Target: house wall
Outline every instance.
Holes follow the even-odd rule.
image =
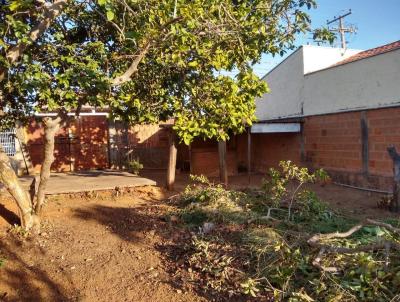
[[[369,132],[369,173],[389,177],[393,177],[393,163],[387,152],[387,147],[390,145],[394,145],[400,153],[400,107],[395,108],[390,108],[367,111],[367,116]]]
[[[290,160],[299,165],[301,160],[300,153],[301,142],[299,133],[269,133],[267,134],[252,134],[252,170],[256,172],[266,173],[270,167],[278,167],[280,161],[285,160]]]
[[[105,116],[83,116],[78,119],[73,120],[68,126],[60,129],[55,137],[55,160],[52,166],[52,171],[59,172],[94,169],[104,169],[108,168],[108,124]],[[43,144],[44,128],[40,121],[32,121],[28,126],[26,130],[26,142],[29,153],[35,172],[39,172],[43,158]]]
[[[167,129],[158,124],[139,125],[129,126],[119,120],[115,122],[110,122],[110,162],[112,168],[122,168],[126,166],[127,160],[137,159],[143,164],[145,168],[153,168],[165,169],[168,161],[168,145],[169,133]]]
[[[269,93],[264,94],[264,96],[256,100],[256,115],[259,120],[267,120],[304,115],[308,114],[306,111],[305,105],[310,95],[305,93],[306,82],[305,74],[326,68],[359,52],[358,50],[335,48],[306,45],[299,48],[267,74],[263,79],[268,85],[270,89]],[[311,92],[308,89],[307,93]]]
[[[130,127],[120,122],[113,122],[103,116],[82,116],[78,119],[73,120],[68,126],[60,129],[55,138],[55,161],[52,166],[52,170],[56,172],[64,172],[82,170],[117,168],[126,168],[126,162],[130,159],[139,159],[146,169],[166,169],[169,155],[169,131],[164,124],[157,124],[137,125]],[[35,172],[39,173],[43,157],[43,138],[44,130],[40,121],[32,121],[26,129],[25,141]],[[178,143],[177,168],[183,170],[189,170],[189,154],[188,147]]]
[[[303,120],[302,133],[294,134],[252,134],[252,165],[254,171],[265,173],[269,167],[277,167],[280,160],[291,160],[299,165],[306,166],[312,169],[321,168],[325,169],[335,181],[346,184],[369,188],[392,191],[393,163],[387,152],[387,146],[394,145],[400,152],[400,107],[349,112],[307,117]],[[368,148],[366,157],[362,152],[363,140]],[[365,121],[367,131],[363,139],[362,120]]]
[[[218,142],[215,140],[211,140],[195,139],[191,145],[191,157],[190,161],[191,169],[191,174],[200,175],[204,175],[208,177],[219,177],[219,163]],[[227,143],[227,163],[228,175],[235,175],[238,171],[237,152],[236,148],[237,144],[237,139],[234,135]]]
[[[339,48],[318,46],[312,45],[302,45],[303,51],[303,74],[306,74],[330,67],[336,63],[356,54],[363,50],[351,49],[345,49]]]
[[[362,165],[361,156],[361,131],[360,112],[347,113],[328,115],[308,117],[304,120],[303,132],[305,151],[305,162],[309,164],[313,167],[322,167],[328,170],[355,172],[361,172]]]
[[[260,120],[264,120],[283,117],[288,117],[297,115],[301,115],[301,106],[303,83],[304,79],[303,70],[303,48],[299,48],[289,56],[282,63],[278,65],[263,79],[268,85],[270,91],[260,98],[256,100],[256,117]]]
[[[304,102],[304,116],[312,115],[323,114],[355,110],[379,108],[400,105],[400,49],[399,49],[339,66],[318,71],[304,76],[304,98],[299,102]]]
[[[279,160],[289,158],[295,162],[300,157],[302,164],[313,168],[323,168],[329,171],[335,180],[339,182],[358,186],[388,190],[392,189],[392,162],[385,149],[391,144],[400,148],[400,60],[400,49],[391,51],[349,63],[332,67],[332,65],[354,54],[356,50],[340,54],[340,49],[336,50],[313,47],[301,47],[263,78],[269,83],[271,92],[257,102],[257,116],[260,120],[269,121],[284,118],[289,121],[292,117],[303,121],[302,133],[298,135],[299,140],[289,141],[287,135],[277,134],[277,139],[272,139],[269,135],[265,134],[258,138],[253,134],[253,165],[255,170],[265,172],[269,166],[275,166]],[[289,149],[295,150],[289,155]]]
[[[169,147],[170,127],[173,121],[168,121],[164,123],[139,125],[129,126],[124,123],[119,121],[114,122],[110,121],[110,162],[112,168],[124,168],[127,160],[134,159],[138,159],[143,165],[145,169],[167,169],[169,154]],[[189,170],[189,150],[187,146],[178,142],[177,145],[177,169],[184,170]]]

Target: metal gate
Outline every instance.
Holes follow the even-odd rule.
[[[133,159],[138,160],[142,163],[145,169],[166,169],[167,167],[169,151],[168,146],[168,131],[158,124],[154,124],[130,126],[120,121],[114,121],[111,125],[109,140],[110,150],[110,166],[121,169],[126,168],[128,162]]]
[[[0,132],[0,143],[4,149],[5,153],[9,156],[15,156],[16,152],[15,135],[15,129],[11,129],[9,130],[8,130]]]

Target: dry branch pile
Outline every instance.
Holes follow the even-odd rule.
[[[287,173],[294,176],[291,163],[286,172],[269,181],[268,188],[260,191],[229,191],[218,185],[211,184],[204,178],[195,178],[198,183],[187,188],[185,192],[173,200],[182,208],[178,215],[194,235],[183,251],[188,271],[193,281],[220,300],[239,299],[262,301],[390,301],[400,295],[400,221],[389,221],[383,222],[370,219],[361,222],[335,213],[311,191],[298,189],[299,180],[289,190],[289,182],[282,181]],[[272,194],[279,194],[281,202],[277,202],[278,198],[271,198]],[[202,231],[207,225],[207,232]]]

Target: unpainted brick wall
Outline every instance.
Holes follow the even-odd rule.
[[[252,170],[265,173],[269,167],[276,167],[280,160],[291,160],[296,163],[311,168],[325,168],[335,180],[342,183],[364,187],[381,189],[390,191],[392,187],[393,164],[387,152],[387,146],[394,145],[400,153],[400,108],[389,108],[368,110],[364,112],[360,111],[306,117],[303,122],[303,134],[252,134]],[[363,169],[361,121],[364,113],[368,130],[367,142],[368,151],[367,172]]]
[[[84,116],[74,120],[70,127],[74,136],[71,153],[72,152],[74,163],[74,170],[104,169],[108,167],[108,125],[106,117],[102,116]]]
[[[59,172],[71,171],[71,167],[75,170],[100,169],[104,169],[108,167],[108,145],[107,141],[108,135],[108,128],[107,121],[105,116],[83,116],[78,119],[71,122],[68,126],[60,129],[55,138],[55,160],[52,166],[52,171]],[[40,122],[32,121],[28,126],[26,130],[27,138],[27,145],[35,172],[39,172],[43,158],[43,139],[44,131],[43,126]],[[68,139],[68,128],[73,135],[72,139]]]
[[[348,113],[343,113],[328,115],[307,117],[304,122],[305,161],[306,163],[310,164],[314,167],[322,167],[329,170],[356,172],[361,172],[362,165],[361,150],[361,124],[360,120],[361,116],[360,112],[350,112]]]
[[[130,126],[120,122],[114,122],[115,134],[112,138],[111,151],[111,166],[116,169],[126,163],[127,158],[126,153],[132,151],[129,156],[131,159],[139,159],[144,166],[144,169],[166,169],[168,164],[169,156],[169,140],[172,129],[169,128],[173,125],[171,120],[164,123],[156,124],[147,124]],[[178,151],[177,158],[177,169],[189,169],[189,148],[177,139],[177,147]]]
[[[252,142],[251,148],[252,150],[252,170],[258,172],[266,173],[270,167],[278,167],[280,161],[285,160],[290,160],[296,164],[300,164],[300,135],[297,133],[270,133],[266,134],[252,134],[251,138]]]
[[[385,108],[387,109],[372,110],[367,112],[367,116],[369,132],[369,173],[374,174],[392,177],[393,173],[393,163],[387,152],[387,147],[390,145],[394,145],[400,153],[400,108]]]
[[[197,175],[204,175],[208,177],[219,177],[219,161],[218,144],[216,140],[210,140],[196,139],[191,145],[191,173]],[[236,143],[236,137],[232,137],[227,143],[227,163],[228,175],[233,175],[237,174]]]

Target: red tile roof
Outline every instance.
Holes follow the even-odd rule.
[[[348,58],[337,63],[332,66],[337,66],[346,64],[352,62],[367,58],[381,54],[392,51],[398,49],[400,49],[400,40],[395,42],[391,43],[385,45],[360,52],[352,56],[348,57]]]

